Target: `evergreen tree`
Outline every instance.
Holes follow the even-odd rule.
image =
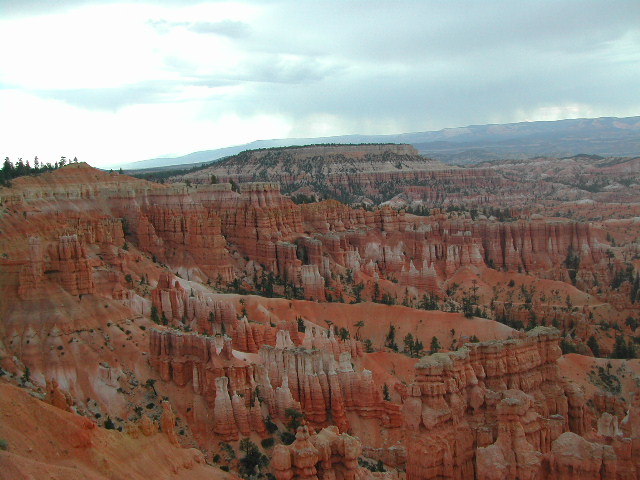
[[[441,348],[441,346],[437,337],[435,336],[433,336],[431,341],[430,350],[430,354],[437,353]]]
[[[404,351],[410,355],[413,356],[413,354],[415,346],[415,342],[412,334],[408,333],[404,338],[403,342],[404,344]]]
[[[107,429],[111,430],[115,429],[115,425],[113,421],[111,420],[109,416],[107,416],[107,418],[104,424],[104,428]]]
[[[380,300],[380,288],[378,282],[375,282],[374,285],[372,302],[379,302]]]
[[[386,401],[391,401],[391,399],[389,389],[387,384],[385,383],[383,386],[383,399]]]
[[[26,365],[21,378],[21,379],[23,383],[26,383],[30,381],[30,374],[31,376],[30,368],[27,366]]]
[[[160,319],[157,307],[154,305],[152,305],[151,310],[151,319],[154,323],[159,324],[160,324]]]
[[[294,408],[287,408],[285,411],[285,416],[290,419],[287,424],[288,429],[295,433],[298,427],[302,425],[302,421],[305,417],[305,414],[301,412]]]
[[[344,327],[341,327],[339,331],[339,337],[344,341],[348,340],[350,338],[350,334],[348,330]]]
[[[626,344],[622,335],[615,336],[616,337],[613,351],[610,358],[619,359],[624,359],[629,358],[629,354],[627,344]]]
[[[398,351],[398,347],[396,343],[395,342],[395,326],[390,324],[390,328],[385,341],[385,346],[395,351]]]
[[[423,343],[419,340],[416,339],[415,343],[414,344],[414,355],[417,356],[421,355],[424,349],[424,347]]]
[[[302,317],[297,317],[297,328],[298,332],[302,332],[303,334],[306,330],[306,327],[304,323],[304,321]]]
[[[373,353],[374,351],[372,340],[368,339],[363,340],[363,341],[365,348],[365,352],[368,353]]]
[[[595,337],[593,336],[594,335],[590,336],[587,342],[587,346],[591,349],[592,352],[595,357],[599,357],[600,355],[600,348],[598,343]]]
[[[363,320],[361,320],[354,324],[354,327],[356,327],[355,339],[358,340],[360,339],[360,329],[365,325]]]
[[[581,259],[574,249],[573,244],[570,244],[568,250],[564,263],[567,270],[572,283],[574,286],[576,283],[576,279]]]
[[[262,454],[256,444],[252,442],[249,438],[245,438],[240,441],[239,446],[240,451],[244,453],[244,455],[239,461],[239,466],[238,473],[244,478],[252,478],[256,475],[261,476],[260,472],[262,468],[267,466],[269,462],[269,459],[266,455]]]

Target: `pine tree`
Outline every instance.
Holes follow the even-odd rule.
[[[570,278],[573,285],[577,284],[576,283],[576,279],[581,260],[580,257],[574,249],[573,244],[570,244],[568,250],[566,258],[564,262],[565,266],[567,269]]]
[[[424,345],[423,344],[420,340],[416,340],[415,344],[414,345],[414,355],[417,356],[421,355],[424,349]]]
[[[613,351],[610,358],[619,359],[624,359],[629,358],[629,354],[627,346],[622,335],[615,336],[616,337]]]
[[[341,327],[339,331],[339,336],[341,339],[341,340],[345,341],[349,339],[350,335],[349,331],[345,327]]]
[[[430,354],[437,353],[441,348],[441,346],[437,337],[435,336],[433,336],[431,341],[430,350]]]
[[[598,343],[595,337],[593,336],[594,335],[590,336],[587,342],[587,346],[591,349],[592,352],[595,357],[599,357],[600,355],[600,348]]]
[[[412,334],[408,333],[404,338],[403,342],[404,344],[404,349],[405,353],[407,353],[412,356],[414,351],[415,345],[414,339]]]
[[[391,401],[390,393],[389,390],[388,385],[385,383],[383,386],[383,397],[385,401]]]
[[[159,324],[160,324],[160,319],[157,307],[154,305],[152,305],[151,310],[151,319],[154,323]]]
[[[302,317],[297,317],[297,328],[298,332],[300,332],[304,333],[306,331],[306,327],[304,321]]]
[[[389,333],[387,335],[385,343],[385,346],[395,351],[398,351],[398,347],[396,343],[395,342],[395,327],[394,325],[390,325]]]

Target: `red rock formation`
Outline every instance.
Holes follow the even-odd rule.
[[[243,436],[247,436],[250,434],[251,430],[248,413],[243,398],[236,393],[235,393],[231,400],[233,410],[233,414],[235,422],[239,431]]]
[[[221,218],[222,232],[228,240],[236,245],[241,253],[249,256],[274,271],[276,266],[275,245],[278,241],[287,239],[290,234],[302,231],[300,208],[289,199],[281,195],[278,184],[260,183],[253,183],[241,185],[241,194],[231,202],[226,204],[221,203],[217,205],[216,214]]]
[[[422,268],[419,270],[415,267],[413,261],[411,261],[408,269],[403,268],[400,275],[400,284],[414,287],[422,291],[425,291],[433,293],[442,293],[438,281],[437,273],[433,265],[434,264],[427,264],[426,258],[423,262]]]
[[[300,283],[303,288],[305,298],[313,300],[322,301],[326,300],[324,287],[325,283],[324,278],[320,275],[317,265],[304,265],[300,267]]]
[[[407,479],[424,479],[441,477],[464,478],[475,476],[480,479],[554,478],[574,478],[579,471],[580,478],[616,478],[616,472],[625,472],[620,478],[634,478],[638,469],[634,457],[635,445],[634,434],[628,431],[630,438],[623,439],[612,416],[605,413],[598,423],[599,432],[612,446],[591,443],[577,435],[588,433],[583,395],[569,383],[563,388],[558,377],[556,361],[559,355],[557,330],[538,327],[520,339],[467,345],[459,351],[425,357],[416,366],[416,382],[409,386],[403,408],[407,430]]]
[[[541,463],[541,454],[527,440],[523,423],[539,422],[538,415],[533,409],[533,398],[520,391],[505,391],[505,397],[497,404],[498,437],[493,445],[477,448],[476,459],[477,478],[482,480],[497,479],[533,479],[537,478]],[[528,430],[532,429],[527,424]],[[540,429],[537,425],[534,429]]]
[[[362,343],[354,339],[350,339],[342,340],[337,338],[332,329],[326,329],[315,326],[309,326],[306,331],[305,338],[301,345],[308,349],[313,349],[325,352],[332,352],[337,362],[342,352],[349,352],[352,358],[363,356],[363,350]]]
[[[184,333],[168,330],[153,329],[150,333],[150,362],[153,368],[158,370],[162,380],[185,388],[191,383],[191,389],[195,395],[203,395],[213,410],[214,422],[212,430],[223,438],[235,438],[238,432],[246,436],[253,430],[263,435],[265,429],[260,410],[260,401],[255,397],[256,386],[261,401],[265,402],[272,418],[287,421],[286,410],[292,408],[302,411],[313,425],[327,426],[330,419],[343,431],[349,430],[348,412],[354,412],[364,418],[378,419],[388,429],[402,426],[401,406],[381,400],[381,388],[375,385],[370,371],[355,372],[351,365],[351,352],[357,356],[363,355],[360,343],[353,340],[340,341],[333,337],[327,337],[312,330],[306,341],[319,347],[329,344],[331,348],[327,350],[297,348],[291,340],[288,330],[278,330],[275,347],[263,345],[260,351],[261,365],[249,365],[234,358],[230,349],[224,354],[231,342],[220,337],[209,337],[193,333]],[[239,325],[247,325],[245,320]]]
[[[235,418],[232,403],[228,391],[228,377],[218,377],[215,379],[216,393],[214,411],[214,423],[213,432],[218,435],[226,441],[238,439],[238,427]]]
[[[621,428],[625,436],[631,438],[640,438],[640,393],[635,392],[632,396],[627,414],[621,423]]]
[[[496,446],[489,449],[484,457],[494,459],[504,455],[511,456],[513,444],[523,445],[524,451],[529,451],[524,440],[536,450],[548,451],[552,437],[566,428],[568,409],[566,396],[560,387],[555,361],[560,355],[557,331],[538,327],[522,339],[478,344],[468,344],[460,350],[446,354],[436,354],[423,358],[416,366],[416,384],[408,390],[410,397],[404,403],[404,414],[409,432],[407,439],[407,474],[410,479],[426,479],[450,475],[464,478],[474,475],[474,443],[481,448],[496,442],[496,417],[499,425],[500,411],[504,414],[502,437]],[[515,425],[514,415],[509,409],[512,403],[532,417],[523,424]],[[516,462],[506,459],[504,465],[508,471],[529,470],[527,466],[518,467]],[[556,420],[539,422],[537,416],[548,418],[554,415],[563,415]],[[508,393],[507,389],[519,389],[522,393]]]
[[[221,219],[216,213],[206,209],[205,205],[214,201],[218,197],[225,196],[227,192],[216,185],[203,187],[196,190],[190,190],[183,186],[172,186],[168,188],[149,191],[146,196],[140,198],[141,204],[137,209],[130,206],[114,209],[125,218],[129,229],[140,249],[154,255],[160,260],[172,265],[186,269],[187,276],[199,279],[204,282],[208,279],[212,281],[219,279],[224,282],[232,281],[233,274],[226,242],[221,230]]]
[[[141,432],[142,432],[144,436],[151,436],[155,434],[157,429],[155,424],[150,418],[150,417],[145,414],[143,414],[140,420],[139,424],[139,428]]]
[[[605,257],[605,248],[591,229],[589,225],[575,222],[534,220],[529,222],[521,221],[507,224],[501,223],[480,222],[473,224],[473,235],[481,238],[486,261],[491,260],[495,267],[516,270],[520,267],[528,272],[544,272],[554,278],[552,271],[554,267],[562,265],[567,256],[570,245],[576,254],[580,256],[582,267],[593,265]]]
[[[340,430],[370,431],[378,426],[385,446],[399,442],[403,420],[409,431],[405,444],[409,478],[519,476],[567,476],[572,464],[592,451],[601,464],[585,465],[584,476],[615,472],[621,478],[633,478],[637,469],[638,411],[632,408],[623,422],[625,403],[597,395],[593,401],[598,418],[598,436],[583,392],[557,378],[557,337],[542,329],[508,342],[471,345],[455,353],[430,357],[418,363],[416,383],[407,386],[403,407],[384,401],[373,374],[360,366],[373,357],[363,357],[362,345],[355,340],[341,341],[331,332],[309,326],[305,335],[298,333],[296,322],[260,323],[236,318],[236,307],[196,281],[224,284],[236,279],[251,290],[253,272],[274,272],[289,283],[285,286],[276,282],[276,293],[290,292],[292,283],[308,298],[324,301],[327,291],[349,295],[350,286],[339,284],[349,275],[371,287],[375,281],[393,295],[400,286],[438,294],[451,276],[480,275],[488,288],[510,277],[484,268],[486,264],[543,278],[568,280],[565,262],[570,248],[581,257],[575,285],[583,289],[597,280],[606,292],[611,272],[622,265],[620,257],[634,250],[615,251],[608,268],[602,230],[576,222],[537,219],[501,222],[455,213],[415,217],[384,206],[371,211],[351,208],[334,201],[298,206],[281,194],[277,186],[265,183],[245,185],[238,194],[228,185],[166,187],[80,167],[48,175],[50,186],[39,178],[16,180],[14,190],[0,192],[5,212],[1,218],[0,299],[0,361],[19,377],[29,365],[35,385],[53,377],[60,385],[48,384],[48,401],[68,409],[70,401],[62,390],[72,392],[81,409],[87,397],[123,415],[127,407],[118,390],[136,395],[131,372],[147,372],[140,345],[150,338],[149,360],[178,411],[201,437],[227,440],[265,431],[263,414],[284,421],[287,407],[304,411],[312,428],[335,424]],[[548,321],[553,318],[585,339],[597,328],[588,308],[559,314],[534,302],[531,310]],[[435,182],[452,178],[451,172],[381,174],[353,177],[369,193],[376,192],[378,180],[420,178]],[[194,333],[148,328],[151,304],[172,324]],[[334,453],[318,446],[317,472],[329,471]],[[482,174],[464,172],[454,183],[471,189]],[[388,451],[375,456],[400,465],[406,456]],[[560,434],[566,430],[586,436],[589,446]],[[442,188],[429,184],[428,198],[442,199]],[[369,364],[376,379],[388,369]],[[630,297],[628,281],[615,295]],[[346,186],[349,180],[339,172],[336,185]],[[616,304],[633,312],[629,298]],[[524,308],[512,318],[529,320]],[[292,301],[289,308],[304,307]],[[270,311],[259,318],[273,318]]]
[[[39,237],[31,237],[28,239],[29,249],[28,263],[23,266],[20,271],[18,293],[19,297],[24,300],[37,292],[44,275],[44,262],[41,241]]]
[[[175,432],[175,427],[176,419],[175,415],[172,410],[171,405],[168,401],[163,401],[161,405],[163,410],[162,415],[160,421],[162,430],[167,436],[171,444],[179,446],[180,445]]]
[[[274,349],[265,345],[260,351],[263,364],[268,372],[268,376],[275,391],[276,410],[278,418],[284,419],[283,412],[294,402],[298,402],[312,424],[325,427],[327,419],[331,416],[342,432],[348,430],[349,423],[345,412],[352,411],[365,418],[376,418],[382,421],[386,427],[392,428],[402,426],[400,407],[382,400],[380,386],[375,386],[370,371],[355,372],[351,365],[351,352],[343,347],[337,347],[333,354],[326,350],[299,350],[284,341]],[[329,340],[325,337],[313,337],[317,340]],[[335,362],[338,355],[340,362]],[[259,385],[262,392],[263,387]]]
[[[0,452],[0,479],[7,480],[30,478],[63,478],[71,480],[111,478],[125,478],[133,480],[142,480],[150,478],[187,478],[195,480],[235,478],[205,463],[204,455],[199,450],[191,448],[180,448],[171,444],[165,436],[129,435],[125,432],[100,428],[89,418],[55,408],[29,395],[28,391],[7,384],[4,380],[0,380],[0,411],[12,413],[2,417],[2,437],[5,448]]]
[[[363,479],[372,477],[369,471],[364,469],[357,464],[362,449],[359,440],[346,434],[340,434],[335,427],[328,427],[311,436],[307,426],[300,426],[296,434],[296,440],[289,446],[277,445],[274,449],[271,465],[277,480],[296,480],[320,478],[325,478]]]
[[[261,345],[266,345],[275,346],[277,342],[277,336],[278,332],[283,331],[289,333],[289,339],[294,338],[296,343],[300,343],[297,333],[297,322],[281,322],[274,327],[268,325],[255,322],[250,323],[245,316],[239,320],[236,329],[233,334],[233,346],[237,350],[253,353],[257,353]],[[292,330],[296,335],[291,335]]]
[[[185,333],[176,331],[152,329],[150,333],[150,356],[149,361],[152,367],[158,371],[162,380],[168,382],[172,382],[181,387],[191,382],[194,393],[206,396],[212,400],[217,393],[215,382],[217,377],[224,376],[228,377],[231,393],[240,393],[250,398],[252,394],[252,385],[253,370],[251,366],[234,357],[231,348],[231,339],[220,336],[212,337],[205,336],[194,333]]]
[[[544,478],[563,480],[578,478],[588,480],[602,480],[626,477],[617,477],[617,458],[613,447],[596,443],[592,443],[571,432],[566,432],[559,436],[553,443],[551,451],[546,460]],[[638,478],[633,475],[625,478]]]
[[[223,324],[225,333],[232,333],[237,327],[236,311],[234,304],[214,299],[212,295],[183,288],[180,281],[169,273],[162,273],[159,278],[157,286],[151,293],[153,305],[157,308],[159,316],[164,316],[169,322],[183,325],[187,324],[199,332],[210,334],[223,333]]]
[[[86,247],[79,242],[77,235],[71,235],[69,236],[61,236],[57,246],[52,246],[49,251],[50,262],[48,262],[46,271],[62,285],[70,294],[75,295],[87,294],[96,292],[92,274],[92,269],[87,258],[87,254]]]
[[[52,380],[47,380],[46,385],[47,392],[46,393],[45,401],[50,404],[56,407],[66,411],[71,411],[71,407],[73,403],[71,396],[67,393],[61,391],[58,384],[57,380],[51,379]]]

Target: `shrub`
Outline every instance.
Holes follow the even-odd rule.
[[[22,377],[21,378],[21,379],[23,383],[26,383],[30,381],[30,374],[31,374],[30,370],[28,366],[25,367]]]
[[[154,323],[159,324],[160,324],[160,319],[157,307],[154,305],[152,305],[151,310],[151,319]]]
[[[108,415],[107,419],[104,424],[104,428],[107,429],[111,430],[115,429],[115,425],[113,421],[111,420],[109,416]]]
[[[268,416],[265,420],[265,426],[268,432],[272,434],[278,430],[278,429],[277,425],[273,422],[270,416]]]
[[[595,337],[594,336],[590,336],[587,342],[587,346],[591,349],[592,352],[595,357],[599,357],[600,355],[600,348],[598,343]]]
[[[285,431],[280,433],[280,437],[282,442],[284,445],[288,445],[292,444],[295,440],[295,435],[289,432]]]
[[[294,432],[298,429],[298,427],[302,425],[302,421],[305,417],[305,414],[299,411],[294,408],[287,408],[285,411],[285,415],[290,419],[286,427]]]
[[[240,459],[239,464],[239,473],[243,478],[247,478],[253,475],[256,471],[260,471],[264,467],[268,465],[269,461],[268,457],[260,452],[257,446],[248,438],[243,438],[239,444],[239,449],[245,454],[243,458]]]
[[[266,438],[261,441],[261,446],[266,449],[266,448],[270,448],[274,446],[275,442],[274,438],[270,437],[269,437],[267,438]]]

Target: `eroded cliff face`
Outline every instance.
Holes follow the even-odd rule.
[[[409,308],[431,298],[453,310],[463,305],[456,288],[478,306],[527,324],[533,318],[570,330],[582,343],[597,332],[592,316],[614,322],[633,311],[634,303],[621,297],[631,285],[616,290],[617,305],[605,305],[610,291],[605,285],[618,272],[621,260],[607,253],[606,232],[596,226],[567,220],[532,219],[504,222],[454,212],[418,217],[385,206],[369,211],[333,201],[296,205],[271,182],[240,185],[238,193],[228,185],[158,185],[73,164],[46,175],[16,180],[11,189],[1,189],[0,236],[0,366],[13,380],[37,391],[57,408],[85,413],[104,426],[107,420],[141,438],[161,424],[170,444],[189,443],[208,448],[210,460],[220,449],[219,442],[270,439],[272,422],[285,432],[293,409],[306,417],[294,444],[266,447],[276,478],[313,478],[314,473],[332,478],[364,478],[368,473],[356,464],[359,456],[407,471],[407,478],[546,478],[565,478],[578,469],[588,478],[632,478],[637,472],[637,403],[585,393],[558,376],[559,333],[539,328],[522,334],[496,322],[440,312],[418,316]],[[456,351],[428,356],[417,363],[415,382],[404,385],[413,353],[396,338],[405,355],[392,350],[388,337],[391,324],[427,343],[437,332],[444,350],[457,348],[472,337],[513,339],[499,342],[469,343]],[[368,300],[404,303],[406,307],[348,303]],[[294,300],[247,297],[247,293],[305,299]],[[168,396],[172,406],[158,401]]]
[[[315,326],[296,347],[284,323],[274,336],[274,345],[262,344],[258,356],[250,363],[232,349],[233,339],[222,335],[211,337],[194,333],[185,333],[168,330],[152,330],[150,338],[150,363],[164,382],[171,382],[180,387],[189,386],[193,394],[201,397],[188,400],[189,405],[206,405],[206,412],[200,412],[200,418],[210,418],[209,424],[192,425],[193,430],[207,434],[201,441],[210,444],[210,433],[218,435],[225,441],[238,440],[240,434],[246,436],[253,432],[266,437],[264,418],[268,415],[274,420],[288,422],[287,409],[294,409],[304,413],[310,426],[321,427],[336,425],[342,433],[350,430],[349,411],[361,417],[378,419],[384,428],[399,428],[402,423],[399,406],[383,400],[381,388],[374,383],[371,372],[367,370],[355,371],[351,359],[363,355],[362,345],[355,340],[343,341]]]
[[[311,435],[306,426],[302,426],[297,429],[295,442],[288,446],[278,445],[274,450],[272,462],[276,480],[328,478],[361,479],[374,478],[395,478],[391,475],[374,474],[358,465],[358,459],[361,454],[361,446],[358,440],[345,434],[340,434],[337,428],[333,427],[326,428],[315,434]]]
[[[95,269],[99,263],[117,264],[115,247],[122,248],[129,242],[188,279],[224,285],[235,279],[245,279],[251,288],[257,288],[256,277],[268,272],[295,288],[300,288],[305,298],[324,301],[329,288],[339,287],[336,277],[348,271],[396,281],[417,291],[441,295],[444,283],[462,267],[482,268],[488,265],[497,269],[525,272],[543,278],[566,281],[572,279],[583,288],[608,280],[604,265],[606,251],[603,232],[587,225],[573,222],[536,220],[504,223],[440,214],[428,217],[413,217],[387,207],[371,211],[351,208],[333,201],[299,206],[280,194],[279,186],[268,183],[246,184],[238,194],[228,185],[201,185],[196,188],[176,185],[168,186],[125,183],[114,188],[92,189],[77,194],[92,213],[78,215],[72,201],[50,192],[13,194],[3,197],[8,204],[31,209],[25,223],[32,231],[30,236],[19,235],[14,238],[21,243],[16,255],[20,260],[19,294],[26,295],[46,276],[74,295],[95,292]],[[58,233],[43,224],[54,207],[59,211]],[[572,272],[565,264],[571,252],[580,258],[577,272]],[[86,170],[85,175],[93,175],[89,167],[79,164],[63,168]],[[16,227],[17,219],[11,217],[9,228]],[[89,262],[86,251],[94,245],[93,251]],[[81,188],[73,183],[68,188]]]
[[[90,419],[38,400],[23,390],[7,384],[3,379],[0,383],[0,401],[3,411],[11,411],[0,427],[0,435],[5,445],[0,451],[0,479],[11,480],[26,478],[44,478],[53,476],[75,480],[98,480],[111,477],[137,479],[170,477],[180,479],[205,479],[216,478],[232,480],[238,477],[206,464],[202,451],[192,448],[181,448],[172,441],[171,414],[168,409],[163,417],[161,434],[147,415],[143,426],[131,424],[126,432],[101,429]]]
[[[539,327],[516,339],[467,345],[455,352],[430,355],[416,364],[416,380],[408,387],[403,409],[407,430],[407,479],[455,478],[504,479],[529,478],[573,478],[578,471],[590,478],[616,478],[616,471],[625,478],[635,478],[638,474],[637,466],[630,459],[638,444],[636,435],[630,427],[625,434],[603,421],[598,434],[594,431],[583,393],[560,379],[556,360],[561,356],[558,330]],[[636,402],[630,406],[627,423],[633,423]],[[592,444],[582,436],[595,439]]]

